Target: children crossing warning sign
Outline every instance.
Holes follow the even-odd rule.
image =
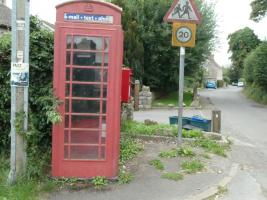
[[[164,19],[165,22],[187,22],[197,24],[199,24],[201,20],[200,14],[197,9],[193,1],[191,0],[175,0],[172,6],[165,16]]]

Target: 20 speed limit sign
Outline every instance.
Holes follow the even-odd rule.
[[[196,26],[196,24],[182,23],[173,23],[173,27],[172,44],[174,46],[190,47],[194,47],[195,45]]]

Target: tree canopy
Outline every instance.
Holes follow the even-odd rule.
[[[233,33],[228,36],[229,49],[228,51],[232,53],[231,57],[232,65],[230,72],[231,73],[232,71],[232,74],[230,74],[230,78],[234,81],[232,78],[236,79],[241,78],[244,67],[244,60],[250,52],[254,49],[260,44],[260,40],[258,39],[257,35],[255,35],[254,31],[247,27],[243,29],[241,29]]]
[[[267,0],[253,0],[250,5],[251,5],[252,10],[250,15],[250,19],[251,19],[257,22],[261,20],[265,15],[266,17],[267,9]]]
[[[163,17],[171,6],[172,0],[117,0],[112,0],[112,2],[122,7],[123,9],[123,27],[125,31],[124,52],[124,64],[134,69],[134,74],[135,78],[140,79],[144,84],[149,85],[152,89],[163,90],[171,90],[177,88],[178,84],[178,79],[179,49],[171,46],[171,38],[172,30],[171,25],[163,22]],[[202,24],[198,25],[196,48],[186,48],[187,57],[186,58],[185,75],[192,77],[202,77],[198,74],[203,72],[202,66],[213,50],[214,50],[216,41],[216,17],[214,11],[214,6],[203,1],[197,0],[197,5],[202,15]]]
[[[30,30],[30,69],[29,106],[29,131],[27,135],[27,147],[29,168],[33,162],[33,165],[38,156],[40,156],[40,151],[49,152],[51,143],[51,132],[52,124],[48,122],[47,112],[51,107],[53,99],[52,90],[52,82],[53,60],[54,40],[53,33],[42,28],[42,23],[37,17],[31,17]],[[11,45],[11,34],[4,34],[0,39],[0,61],[1,65],[0,70],[0,115],[0,128],[1,132],[0,137],[0,153],[9,149],[10,140],[9,136],[10,128],[10,71]]]
[[[247,82],[251,84],[255,84],[265,91],[267,91],[267,48],[267,42],[264,42],[258,46],[245,60],[245,72],[244,74]]]

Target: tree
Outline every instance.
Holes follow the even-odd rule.
[[[267,59],[266,61],[267,55],[267,42],[264,42],[258,46],[246,59],[245,62],[245,77],[247,82],[251,84],[253,84],[253,83],[259,87],[267,92]]]
[[[267,7],[267,0],[256,0],[252,1],[250,5],[251,5],[252,11],[250,15],[250,19],[251,19],[257,22],[261,20],[265,15],[266,17]]]
[[[144,84],[149,85],[152,89],[161,90],[163,91],[176,89],[178,85],[179,66],[179,49],[171,46],[171,35],[172,29],[171,25],[163,22],[163,17],[171,6],[173,0],[135,0],[131,1],[123,0],[113,0],[112,2],[122,7],[124,11],[123,14],[123,27],[125,31],[125,56],[124,60],[125,64],[133,68],[138,72],[134,72],[135,78],[139,78]],[[198,26],[197,33],[197,40],[196,47],[191,49],[189,48],[186,50],[187,54],[186,58],[185,75],[192,77],[198,77],[203,72],[202,65],[210,55],[214,49],[216,41],[216,18],[214,12],[214,6],[198,0],[197,5],[202,14],[202,24]]]
[[[232,69],[229,71],[234,73],[229,76],[232,80],[241,78],[243,72],[244,66],[244,60],[250,52],[254,49],[260,44],[260,40],[258,38],[255,34],[254,31],[247,27],[243,29],[241,29],[229,35],[228,38],[229,49],[228,51],[232,53],[231,57],[232,65]]]
[[[27,141],[27,152],[28,158],[27,162],[28,172],[32,175],[41,175],[37,167],[43,167],[43,165],[50,156],[44,156],[49,154],[51,146],[51,132],[52,124],[49,122],[47,114],[54,106],[54,100],[52,92],[52,81],[53,77],[52,73],[53,69],[53,62],[54,38],[53,33],[42,28],[41,21],[35,17],[31,17],[30,28],[30,71],[29,104],[29,132],[23,134]],[[4,151],[9,151],[10,143],[9,132],[10,134],[10,77],[11,39],[11,34],[6,34],[0,38],[0,86],[0,131],[1,129],[0,138],[0,154]],[[40,155],[42,155],[42,159],[40,161]]]

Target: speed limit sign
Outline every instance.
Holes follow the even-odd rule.
[[[182,23],[173,23],[173,28],[172,45],[175,46],[190,47],[194,47],[195,45],[196,26],[196,24]]]

